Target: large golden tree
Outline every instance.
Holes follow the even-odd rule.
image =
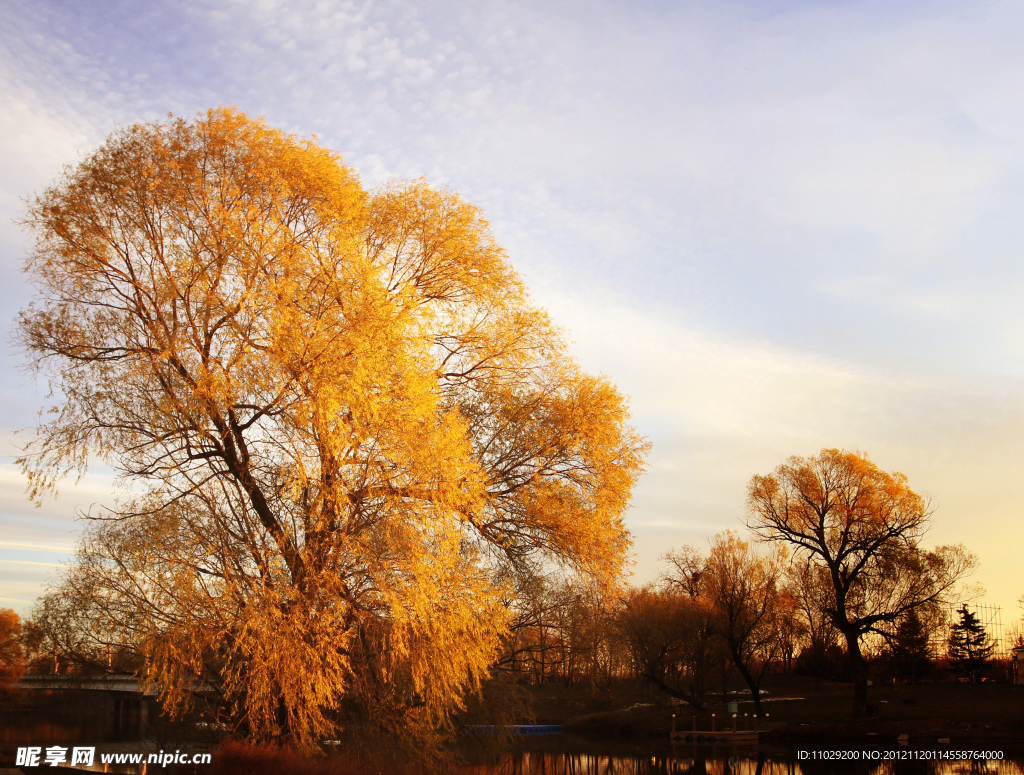
[[[95,645],[134,650],[172,711],[188,707],[195,688],[216,689],[233,719],[255,737],[288,734],[308,745],[354,714],[403,730],[437,729],[488,669],[507,619],[501,601],[511,577],[539,564],[558,564],[605,582],[619,575],[630,541],[621,520],[647,446],[629,426],[625,399],[604,379],[583,374],[567,355],[560,331],[533,305],[476,207],[422,182],[394,183],[368,193],[336,154],[228,108],[195,118],[126,127],[29,204],[27,222],[37,239],[25,269],[38,288],[37,301],[21,315],[21,340],[33,364],[49,378],[58,400],[21,461],[36,498],[63,476],[101,460],[117,469],[126,495],[87,531],[78,563],[50,604],[78,622]]]

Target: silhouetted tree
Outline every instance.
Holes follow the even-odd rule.
[[[898,677],[909,679],[912,684],[919,678],[927,674],[932,666],[928,629],[917,611],[913,610],[899,624],[895,637],[890,641],[889,648],[890,663]]]
[[[698,712],[704,711],[710,674],[727,658],[721,640],[717,637],[714,605],[706,596],[694,596],[674,590],[661,590],[649,586],[631,590],[626,595],[617,625],[637,672],[660,690],[687,703]]]
[[[949,597],[952,589],[974,566],[977,560],[961,546],[945,546],[928,552],[918,545],[928,526],[930,514],[924,499],[910,489],[904,474],[883,472],[864,455],[836,449],[824,449],[813,458],[792,457],[768,476],[753,476],[748,488],[749,528],[763,540],[787,543],[799,561],[807,561],[824,580],[819,608],[826,613],[845,641],[848,662],[854,681],[853,716],[864,715],[867,704],[868,666],[860,641],[870,632],[891,638],[900,621],[913,609],[936,606]]]
[[[705,599],[711,605],[713,630],[725,646],[732,663],[749,688],[757,715],[764,713],[760,700],[760,685],[781,652],[780,625],[779,582],[783,572],[784,554],[778,550],[766,557],[758,554],[733,531],[727,531],[712,538],[709,555],[704,559],[692,546],[665,555],[672,567],[665,579],[665,588],[678,594],[681,589],[689,599]]]
[[[975,614],[970,611],[965,604],[958,611],[960,620],[952,626],[948,652],[951,668],[957,673],[968,678],[971,683],[980,683],[993,651],[993,645],[984,627]]]

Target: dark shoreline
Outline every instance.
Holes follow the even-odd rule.
[[[905,745],[899,738],[906,734],[905,744],[911,748],[985,750],[996,746],[1001,750],[1024,754],[1024,718],[1005,720],[1001,722],[939,719],[892,719],[870,717],[824,722],[775,722],[760,725],[759,744],[808,749],[867,748],[883,745],[889,747]],[[671,715],[662,711],[647,713],[615,711],[591,714],[565,720],[565,733],[592,740],[608,740],[637,741],[661,738],[668,743],[671,727]],[[711,728],[701,724],[699,731],[708,734]],[[677,730],[688,731],[689,725],[679,724]],[[719,725],[715,729],[731,729],[731,725]]]

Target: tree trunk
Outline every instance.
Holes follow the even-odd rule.
[[[867,714],[868,666],[860,649],[858,633],[843,632],[847,642],[847,650],[854,681],[854,692],[852,714],[854,718],[860,718]]]
[[[761,702],[759,685],[760,681],[755,681],[751,673],[744,667],[737,666],[739,670],[750,690],[754,708],[755,715],[759,717],[763,715],[763,710]]]
[[[687,703],[695,712],[699,713],[704,712],[706,708],[700,700],[699,695],[693,691],[689,693],[675,688],[671,686],[662,679],[653,665],[648,665],[641,675],[648,680],[653,685],[670,696],[675,697]]]
[[[749,688],[754,705],[754,709],[755,715],[759,717],[763,715],[763,711],[760,698],[760,680],[755,680],[753,675],[743,661],[738,655],[736,651],[731,649],[733,658],[734,665]],[[764,673],[763,669],[761,675],[763,676]]]

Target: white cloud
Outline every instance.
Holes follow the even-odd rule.
[[[497,2],[221,2],[79,5],[42,2],[15,7],[0,23],[0,208],[7,214],[119,123],[233,103],[292,131],[318,134],[373,182],[397,175],[452,185],[485,208],[513,258],[572,337],[587,368],[605,371],[631,395],[638,423],[656,444],[632,517],[649,558],[657,545],[738,524],[746,480],[792,454],[811,454],[824,445],[864,449],[885,469],[901,469],[937,500],[935,540],[971,539],[1008,606],[1018,593],[1006,536],[1018,536],[1024,360],[1024,269],[1019,218],[1024,198],[1024,62],[1017,36],[1024,14],[1016,3],[669,4]],[[4,523],[27,541],[72,529],[62,501],[29,518],[16,483],[0,470],[0,508],[9,510]],[[2,223],[4,319],[25,303],[25,287],[14,273],[24,238]],[[38,401],[10,371],[2,369],[5,426],[26,425],[27,408]]]

